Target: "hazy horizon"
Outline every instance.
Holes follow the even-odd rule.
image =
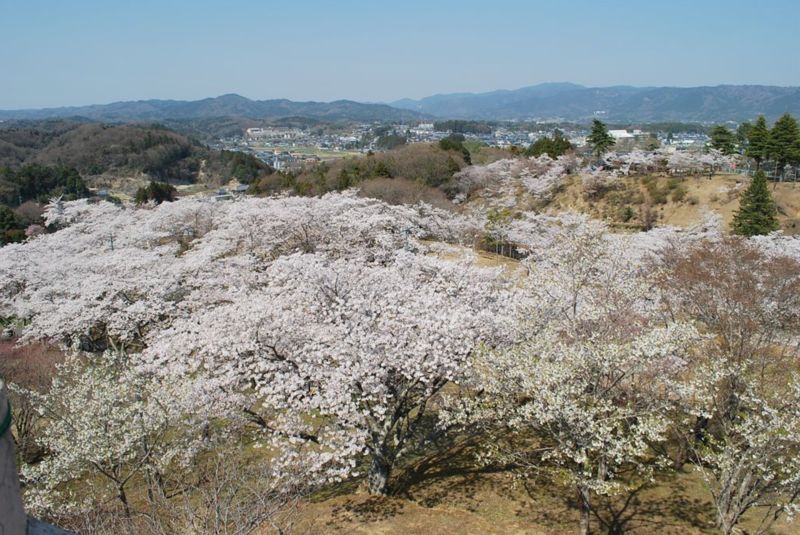
[[[592,86],[566,81],[551,82],[545,81],[519,87],[507,88],[500,87],[483,91],[456,91],[445,93],[434,93],[417,97],[403,97],[391,100],[358,100],[346,97],[326,100],[300,100],[289,97],[276,97],[260,98],[233,91],[229,91],[225,93],[204,96],[199,98],[162,98],[158,97],[144,98],[135,98],[120,100],[74,104],[67,104],[55,106],[46,106],[23,108],[0,108],[0,111],[20,111],[40,109],[75,108],[90,106],[101,106],[124,102],[131,102],[157,100],[166,101],[194,101],[218,98],[229,95],[237,95],[253,101],[270,100],[289,100],[297,102],[321,102],[326,103],[343,100],[369,104],[390,104],[406,98],[418,100],[426,97],[453,94],[477,94],[498,91],[511,91],[544,84],[572,84],[592,88],[628,87],[641,88],[657,88],[662,87],[679,88],[714,87],[731,85],[744,86],[782,87],[787,88],[800,87],[800,85],[786,85],[749,83],[735,84],[708,84],[704,86],[683,85],[659,86],[645,86],[629,84],[613,84],[605,86]]]
[[[593,87],[625,85],[683,87],[729,85],[800,86],[800,75],[786,51],[792,49],[793,24],[800,14],[800,4],[783,0],[756,5],[743,1],[676,2],[643,6],[628,0],[616,2],[614,9],[583,0],[564,6],[551,3],[511,1],[496,9],[471,1],[444,1],[433,6],[414,0],[397,7],[347,0],[331,6],[308,1],[288,3],[240,1],[217,5],[209,1],[159,3],[149,0],[130,5],[87,0],[65,3],[37,0],[16,3],[0,0],[0,47],[11,52],[1,56],[0,110],[79,106],[148,99],[193,100],[234,93],[256,100],[283,98],[292,100],[382,102],[460,92],[476,93],[562,81]]]

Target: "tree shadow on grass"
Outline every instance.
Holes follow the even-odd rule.
[[[488,492],[502,498],[523,523],[547,528],[557,532],[573,530],[577,523],[579,507],[575,490],[543,473],[527,478],[514,478],[511,465],[476,466],[473,443],[467,442],[455,445],[452,449],[422,459],[405,471],[403,495],[421,505],[428,507],[457,502],[464,509],[474,511]],[[593,496],[592,532],[619,535],[624,533],[641,534],[658,533],[662,535],[713,533],[713,510],[696,478],[689,472],[666,472],[659,474],[655,483],[643,482],[626,492],[611,497]]]
[[[713,511],[707,501],[697,494],[698,489],[693,489],[687,483],[685,474],[661,473],[656,482],[642,482],[626,492],[613,496],[594,496],[593,501],[593,524],[598,528],[598,532],[610,535],[659,533],[663,535],[670,534],[685,534],[690,529],[701,533],[713,526]],[[577,501],[574,497],[569,500],[569,507],[575,511],[578,506]]]
[[[402,513],[405,506],[402,500],[393,497],[377,496],[371,496],[364,498],[349,498],[341,505],[334,507],[331,512],[332,521],[332,525],[340,525],[346,523],[349,519],[354,519],[361,523],[365,523],[376,522],[388,519]]]
[[[701,498],[691,496],[694,491],[673,475],[664,474],[654,483],[642,483],[626,492],[608,497],[593,495],[592,503],[591,533],[612,535],[637,534],[681,535],[706,533],[713,524],[712,511],[709,504]],[[522,484],[529,498],[517,512],[517,516],[526,522],[545,527],[556,532],[571,532],[578,525],[579,505],[576,492],[570,485],[560,484],[543,475],[537,478],[528,479]]]
[[[447,500],[445,495],[448,491],[456,492],[467,497],[473,496],[482,475],[505,471],[506,467],[494,465],[480,465],[475,454],[475,442],[471,437],[457,442],[453,441],[445,447],[439,447],[427,455],[419,457],[402,470],[395,483],[395,494],[415,501],[427,507],[433,507]]]

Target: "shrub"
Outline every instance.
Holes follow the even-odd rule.
[[[155,201],[157,205],[166,201],[174,201],[177,197],[177,191],[174,186],[166,183],[151,181],[147,187],[140,187],[135,194],[135,201],[138,206],[149,201]]]
[[[677,203],[683,201],[687,195],[687,191],[685,187],[680,185],[673,190],[671,196],[672,201]]]
[[[629,206],[627,206],[623,209],[621,217],[622,221],[627,222],[631,220],[634,216],[635,215],[633,209]]]
[[[471,165],[471,158],[469,150],[464,145],[465,136],[458,134],[453,134],[439,141],[439,148],[446,151],[455,151],[460,153],[467,165]]]
[[[565,138],[561,132],[557,130],[552,137],[545,136],[536,140],[535,142],[531,144],[525,152],[525,156],[532,156],[537,157],[546,154],[555,159],[569,151],[574,149],[574,146]]]
[[[393,205],[412,204],[423,202],[439,208],[451,209],[452,205],[445,194],[440,190],[425,185],[418,182],[400,178],[395,179],[385,178],[377,178],[363,182],[359,189],[359,196],[379,199]]]

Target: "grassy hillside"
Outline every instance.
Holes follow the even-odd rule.
[[[393,204],[424,202],[443,208],[452,208],[450,201],[459,189],[455,175],[471,163],[487,163],[508,156],[508,151],[475,144],[469,147],[458,142],[454,144],[432,143],[417,143],[405,145],[383,152],[328,161],[304,168],[297,172],[282,173],[260,179],[256,187],[265,194],[288,189],[300,195],[316,195],[358,187],[364,196],[380,199]]]
[[[653,225],[672,225],[687,227],[700,222],[707,211],[713,211],[721,216],[727,227],[739,206],[739,196],[746,186],[746,178],[739,175],[716,175],[712,176],[675,178],[660,176],[634,177],[623,179],[617,188],[593,195],[587,193],[579,177],[571,177],[566,188],[559,192],[546,208],[547,212],[555,213],[570,210],[581,212],[606,221],[619,228],[628,228],[637,230],[648,222],[644,220],[651,216]],[[800,182],[771,183],[771,191],[778,208],[781,229],[788,234],[800,234]]]

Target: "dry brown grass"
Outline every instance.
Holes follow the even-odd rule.
[[[710,180],[707,176],[682,178],[676,183],[686,191],[682,200],[675,202],[671,193],[666,196],[666,203],[654,203],[641,177],[631,177],[624,180],[620,189],[608,192],[599,199],[587,199],[579,179],[573,179],[546,209],[550,214],[569,210],[578,211],[623,227],[637,228],[639,223],[635,217],[627,225],[621,219],[621,212],[626,206],[630,206],[634,214],[639,214],[641,208],[650,204],[657,214],[657,224],[688,227],[701,221],[705,212],[712,211],[721,215],[725,225],[729,226],[739,205],[739,196],[747,184],[746,178],[738,175],[715,175]],[[782,230],[788,234],[800,234],[800,183],[785,182],[771,184],[772,193],[777,205]],[[671,178],[664,176],[652,177],[657,188],[667,191],[667,185]]]
[[[318,501],[310,500],[301,505],[296,527],[298,533],[409,535],[523,534],[564,535],[576,533],[578,519],[577,503],[568,489],[548,481],[522,482],[508,472],[476,469],[468,463],[462,466],[436,465],[416,477],[394,497],[376,497],[357,491],[344,493]],[[679,473],[661,475],[656,483],[637,492],[617,497],[600,505],[600,513],[605,519],[616,513],[625,519],[625,533],[644,535],[710,535],[716,533],[712,506],[700,475],[691,469],[687,468]],[[800,526],[780,521],[774,530],[774,535],[791,535],[800,532]],[[595,516],[592,520],[592,533],[607,533]],[[751,524],[747,519],[743,527]]]

